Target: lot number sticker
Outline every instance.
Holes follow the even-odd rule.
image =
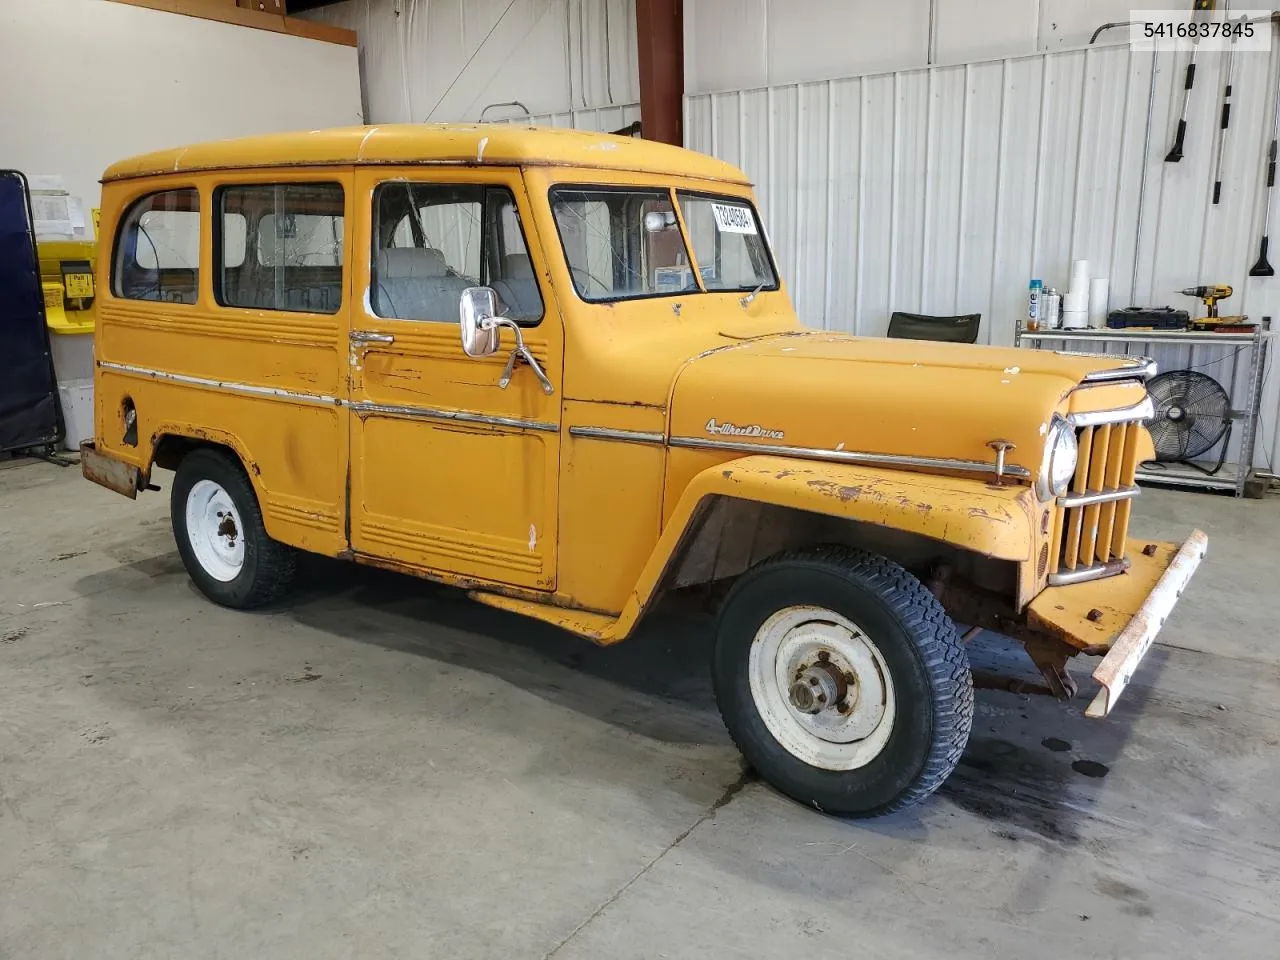
[[[757,231],[753,216],[749,208],[735,205],[712,203],[712,207],[717,227],[720,232],[725,232],[741,234],[756,235]]]

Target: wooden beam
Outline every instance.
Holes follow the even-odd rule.
[[[682,129],[682,106],[684,87],[684,62],[683,0],[636,0],[637,37],[642,136],[649,139],[683,146]]]
[[[353,31],[307,20],[240,8],[231,0],[111,0],[115,2],[274,32],[353,47],[357,45],[357,34]]]

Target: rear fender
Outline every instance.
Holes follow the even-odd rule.
[[[841,464],[820,464],[773,456],[750,456],[716,465],[701,472],[686,486],[609,639],[623,640],[665,584],[670,573],[696,534],[708,504],[722,497],[788,508],[908,532],[997,560],[1013,562],[1025,570],[1035,545],[1034,522],[1037,506],[1032,490],[1020,485],[999,486],[985,481]]]

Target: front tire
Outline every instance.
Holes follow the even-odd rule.
[[[760,776],[794,799],[828,813],[864,817],[887,813],[915,804],[933,793],[956,767],[972,726],[973,692],[968,659],[954,624],[934,596],[909,571],[882,557],[845,547],[826,547],[779,555],[741,576],[722,606],[713,663],[713,682],[720,711],[733,739]]]
[[[272,602],[286,591],[294,576],[296,557],[295,550],[268,537],[254,489],[238,460],[224,451],[206,448],[190,452],[178,465],[171,493],[171,520],[177,547],[191,580],[213,602],[236,609],[251,609]]]

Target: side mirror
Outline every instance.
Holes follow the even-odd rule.
[[[497,298],[494,290],[487,287],[468,287],[462,293],[460,299],[460,333],[462,346],[465,354],[470,357],[481,358],[494,354],[500,348],[500,328],[490,323],[497,315]]]

